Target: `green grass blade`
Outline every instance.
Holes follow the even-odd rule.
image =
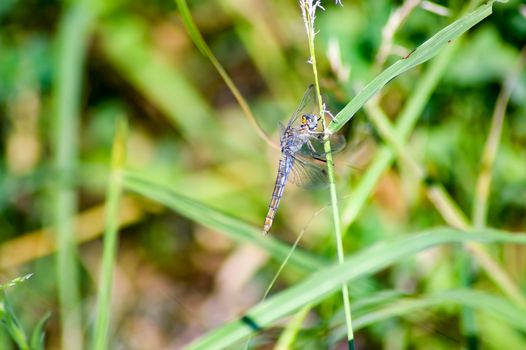
[[[472,218],[474,226],[478,228],[486,226],[487,217],[489,206],[489,196],[491,189],[491,185],[497,152],[500,145],[501,136],[508,103],[514,88],[517,84],[520,75],[526,64],[526,47],[523,48],[515,65],[510,71],[504,82],[500,92],[497,98],[492,117],[491,125],[481,159],[481,167],[477,181],[473,207]]]
[[[461,44],[463,38],[461,37],[445,47],[435,60],[432,61],[420,80],[416,84],[414,91],[410,96],[399,116],[396,127],[396,135],[405,143],[417,122],[432,94]],[[394,153],[388,146],[383,146],[379,151],[372,164],[353,190],[349,200],[344,207],[342,215],[344,226],[348,226],[354,222],[382,175],[392,163],[394,159]],[[464,7],[463,12],[471,11],[471,2]]]
[[[490,315],[506,323],[511,327],[521,331],[526,330],[526,313],[507,300],[501,297],[487,292],[462,289],[439,292],[412,297],[402,296],[399,294],[387,299],[383,298],[384,292],[376,293],[381,297],[379,298],[372,296],[366,299],[372,302],[365,304],[361,300],[352,304],[352,307],[355,312],[355,329],[362,329],[380,322],[388,320],[394,317],[404,317],[410,320],[417,314],[417,320],[423,312],[429,312],[430,309],[444,307],[450,309],[452,305],[457,305],[463,308],[468,307],[475,312],[476,311]],[[339,340],[344,338],[346,334],[345,326],[342,326],[330,336],[335,340]]]
[[[416,298],[403,298],[396,301],[392,301],[385,306],[380,308],[375,311],[367,311],[364,315],[360,315],[359,309],[356,312],[355,327],[359,329],[396,316],[409,316],[420,311],[435,307],[444,306],[449,307],[453,304],[470,307],[475,310],[488,313],[492,315],[522,331],[526,331],[526,313],[502,297],[485,292],[470,290],[452,290],[423,296]]]
[[[32,345],[28,344],[27,337],[25,332],[16,315],[12,306],[7,297],[5,290],[24,282],[31,278],[33,274],[30,273],[23,276],[17,277],[6,283],[0,285],[0,324],[7,332],[20,349],[33,349]]]
[[[397,154],[397,155],[413,173],[414,178],[421,181],[426,177],[425,170],[414,160],[401,143],[384,112],[371,100],[365,107],[370,119],[376,127],[382,137]],[[526,300],[512,279],[508,274],[482,247],[470,244],[466,249],[474,256],[476,260],[501,289],[520,305],[526,305]],[[446,191],[443,186],[438,183],[434,183],[426,187],[426,192],[428,197],[448,225],[463,230],[471,229],[471,225],[465,215],[459,207]],[[467,286],[468,284],[465,280],[462,285]],[[471,267],[465,266],[466,269],[471,270]],[[464,279],[469,279],[467,274]],[[478,229],[482,227],[474,227]]]
[[[175,1],[180,12],[183,23],[191,39],[203,55],[210,59],[212,61],[216,60],[214,55],[213,55],[198,29],[191,15],[191,13],[185,0],[175,0]]]
[[[477,318],[480,333],[484,335],[483,341],[483,345],[492,344],[492,347],[487,347],[495,350],[506,349],[522,349],[526,348],[526,336],[524,336],[524,332],[517,331],[515,325],[509,325],[508,323],[494,317],[490,314],[486,314],[478,313]]]
[[[83,339],[82,333],[81,318],[78,308],[80,304],[80,295],[74,235],[74,227],[73,218],[76,213],[77,203],[77,194],[74,187],[77,168],[81,90],[83,81],[82,76],[88,41],[90,35],[93,18],[90,7],[84,2],[80,2],[67,8],[59,26],[58,39],[58,52],[56,66],[56,85],[54,93],[55,102],[54,127],[52,139],[55,174],[53,193],[54,199],[52,208],[56,229],[58,249],[57,260],[57,279],[61,318],[62,336],[62,349],[82,349]]]
[[[275,99],[295,100],[298,94],[304,92],[305,84],[300,77],[298,69],[294,67],[293,62],[287,57],[286,48],[281,42],[282,34],[273,27],[276,23],[262,19],[260,11],[253,11],[253,6],[249,3],[241,4],[236,0],[221,0],[217,2],[234,21],[233,25],[238,36],[251,60],[265,81],[270,92]],[[292,2],[273,2],[274,12],[287,13],[290,17],[297,15],[296,3]]]
[[[347,123],[362,106],[391,80],[397,76],[418,65],[436,56],[440,50],[492,13],[494,0],[486,3],[474,11],[459,19],[440,31],[412,52],[408,57],[401,59],[386,69],[375,78],[338,113],[330,124],[328,130],[333,133],[338,131],[345,123]]]
[[[331,145],[328,137],[325,137],[324,150],[326,152],[327,170],[329,182],[329,190],[331,201],[332,222],[338,260],[338,264],[343,264],[345,259],[344,254],[342,230],[340,216],[340,210],[337,195],[334,171],[334,163],[332,157]],[[324,107],[321,95],[316,59],[315,42],[314,40],[316,31],[314,26],[316,9],[317,5],[310,2],[300,1],[300,5],[303,19],[307,32],[310,56],[310,61],[313,71],[319,111],[324,111]],[[348,286],[345,282],[341,287],[342,297],[347,328],[347,332],[348,350],[355,350],[354,341],[354,333],[352,325],[352,318]],[[323,130],[326,131],[325,116],[322,115]]]
[[[44,327],[47,321],[51,316],[51,312],[50,314],[49,312],[43,316],[39,321],[35,327],[33,331],[32,336],[30,342],[30,346],[31,350],[43,350],[45,349],[44,345],[45,337]]]
[[[201,53],[207,57],[220,75],[240,106],[249,122],[250,122],[260,137],[272,147],[279,149],[262,129],[259,125],[248,104],[239,90],[226,71],[207,45],[194,22],[189,9],[185,0],[175,0],[180,11],[185,26],[192,40],[201,52]]]
[[[346,259],[344,263],[325,268],[312,275],[302,282],[257,305],[248,311],[245,317],[227,324],[212,331],[190,345],[187,349],[220,349],[234,344],[238,341],[251,334],[256,324],[259,329],[264,327],[310,303],[316,304],[329,295],[340,289],[342,284],[351,282],[361,277],[375,273],[382,269],[419,252],[435,246],[451,243],[461,243],[471,241],[476,241],[484,243],[511,243],[526,244],[526,234],[511,234],[494,231],[463,232],[447,228],[440,228],[381,242]],[[247,319],[252,325],[248,324]]]
[[[282,243],[271,237],[262,235],[259,227],[252,226],[237,219],[209,207],[201,203],[177,193],[165,186],[153,182],[144,176],[136,173],[126,172],[124,181],[125,187],[146,197],[159,202],[176,211],[186,217],[219,232],[222,232],[238,242],[250,243],[262,248],[279,261],[286,259],[290,249],[289,245]],[[311,271],[319,269],[327,263],[297,248],[293,255],[289,259],[290,264],[305,271]]]
[[[117,125],[116,133],[112,153],[112,158],[111,173],[107,191],[106,222],[106,227],[104,237],[104,243],[102,267],[98,296],[97,317],[95,324],[95,329],[92,349],[99,350],[107,349],[109,341],[108,337],[110,324],[111,297],[112,287],[112,280],[117,248],[119,212],[119,205],[122,193],[122,170],[125,164],[126,154],[127,124],[125,119],[119,119]]]
[[[312,307],[311,305],[306,305],[298,311],[296,313],[286,327],[280,336],[274,350],[285,350],[293,348],[297,337],[303,323]]]
[[[7,330],[12,339],[17,345],[21,350],[30,350],[26,334],[17,317],[10,302],[9,301],[4,291],[2,301],[3,311],[2,324]]]
[[[410,97],[400,115],[396,127],[396,134],[405,143],[414,127],[425,106],[453,57],[459,46],[460,39],[447,46],[437,58],[432,62],[427,70],[415,87],[414,92]],[[346,204],[343,208],[342,219],[344,226],[348,226],[355,220],[371,194],[383,173],[387,170],[394,160],[394,152],[387,146],[383,146],[379,151],[371,165],[359,182],[354,188]]]
[[[124,20],[108,22],[101,27],[100,45],[104,53],[110,61],[127,80],[144,96],[157,106],[182,133],[186,139],[192,142],[201,141],[206,144],[219,140],[217,130],[221,129],[214,116],[214,112],[192,84],[179,70],[160,55],[147,40],[147,25],[138,18],[129,16]]]

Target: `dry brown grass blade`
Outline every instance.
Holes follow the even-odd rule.
[[[10,240],[0,245],[0,269],[5,270],[16,266],[53,253],[56,251],[56,241],[54,238],[54,230],[47,228],[31,232]],[[104,225],[105,205],[99,205],[82,213],[75,218],[76,236],[76,243],[82,243],[92,240],[100,236],[104,230]],[[141,203],[141,201],[131,196],[124,196],[120,204],[119,223],[120,227],[130,225],[139,221],[145,216],[146,211]]]

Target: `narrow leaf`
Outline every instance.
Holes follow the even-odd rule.
[[[47,313],[40,319],[35,328],[32,335],[30,342],[30,346],[31,350],[44,350],[44,345],[45,335],[44,328],[45,324],[50,317],[52,313]]]
[[[418,65],[423,63],[437,55],[443,47],[467,31],[492,13],[492,8],[495,0],[492,0],[481,6],[479,8],[454,22],[440,31],[416,49],[408,56],[399,60],[385,70],[375,78],[338,113],[328,127],[329,132],[333,133],[338,131],[343,125],[349,121],[360,108],[372,97],[378,92],[391,80],[397,76]]]
[[[125,187],[146,197],[159,202],[171,208],[186,217],[219,232],[223,233],[227,235],[238,242],[250,243],[262,248],[279,261],[283,261],[287,256],[290,249],[289,245],[282,243],[275,239],[269,236],[263,236],[261,233],[261,228],[257,228],[194,200],[177,193],[171,189],[158,183],[153,182],[142,175],[130,172],[126,172],[124,180]],[[290,264],[305,271],[314,271],[326,265],[325,262],[297,248],[290,258]]]
[[[350,257],[343,264],[324,268],[300,283],[287,289],[250,309],[243,318],[236,320],[216,329],[190,345],[187,349],[220,349],[234,344],[248,335],[255,329],[260,329],[310,303],[316,304],[339,289],[343,283],[348,283],[364,276],[372,274],[412,255],[435,246],[451,243],[462,243],[470,241],[475,241],[485,243],[513,243],[526,244],[526,234],[511,234],[488,230],[473,232],[466,232],[445,228],[426,231],[381,242]],[[246,320],[249,320],[252,326],[249,326]]]

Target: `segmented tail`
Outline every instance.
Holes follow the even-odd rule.
[[[277,177],[276,179],[272,196],[269,206],[268,212],[266,216],[263,230],[263,234],[268,234],[271,228],[279,203],[281,199],[288,176],[292,167],[293,160],[286,157],[286,158],[280,160],[279,165]]]

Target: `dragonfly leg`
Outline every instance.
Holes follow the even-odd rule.
[[[324,136],[326,133],[322,131],[309,131],[310,136],[311,135],[318,136]]]
[[[331,112],[327,109],[326,110],[326,106],[324,102],[322,106],[323,108],[322,114],[327,114],[331,119],[332,120],[336,119],[335,118]],[[321,120],[321,117],[320,118]]]
[[[312,144],[310,140],[307,140],[307,144],[310,149],[315,153],[316,153],[316,150]]]
[[[321,132],[313,131],[309,131],[309,134],[315,137],[320,141],[323,141],[323,139],[326,135],[326,133],[322,131]],[[312,146],[312,144],[308,145],[311,146]],[[310,144],[310,139],[309,142]],[[311,148],[312,150],[312,147]]]

